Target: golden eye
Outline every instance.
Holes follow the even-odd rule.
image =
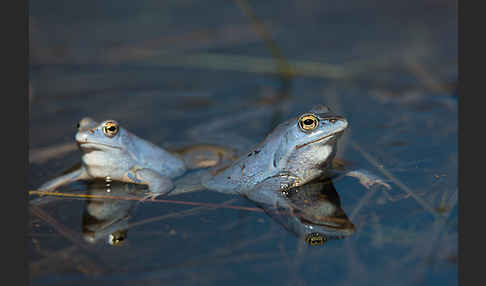
[[[118,133],[119,129],[118,125],[116,122],[112,121],[108,121],[104,124],[103,129],[103,133],[108,137],[112,137],[116,135]]]
[[[311,233],[306,237],[306,241],[309,245],[314,246],[318,246],[322,245],[327,241],[327,237],[324,236],[324,235],[317,233]]]
[[[309,115],[304,115],[300,117],[299,122],[299,127],[304,131],[310,131],[318,127],[319,122],[317,117],[313,115],[311,115],[307,114]]]

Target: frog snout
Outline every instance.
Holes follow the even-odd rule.
[[[343,130],[347,128],[348,126],[348,122],[346,118],[342,116],[337,115],[333,115],[335,116],[328,117],[329,122],[341,130]]]
[[[347,120],[344,118],[343,117],[340,121],[343,126],[342,128],[345,129],[347,128],[349,124]]]
[[[84,143],[88,141],[88,134],[85,132],[78,132],[75,136],[75,141],[78,143]]]

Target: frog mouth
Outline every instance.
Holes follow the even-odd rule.
[[[78,146],[84,151],[86,152],[97,151],[101,151],[105,149],[120,149],[119,147],[111,145],[99,143],[83,142],[77,142]]]
[[[344,133],[344,130],[340,130],[342,131],[338,131],[325,136],[309,142],[299,145],[296,146],[296,149],[299,149],[308,145],[320,142],[330,137],[336,136],[336,135]]]

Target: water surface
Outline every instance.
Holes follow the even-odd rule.
[[[319,66],[291,78],[287,86],[274,71],[272,54],[246,14],[232,1],[193,1],[147,1],[30,2],[31,44],[30,157],[29,188],[33,189],[79,161],[80,154],[73,145],[76,122],[85,115],[100,120],[112,118],[139,136],[167,148],[207,142],[223,142],[228,146],[242,148],[260,142],[275,125],[318,104],[326,104],[349,119],[350,127],[340,144],[338,156],[354,167],[364,168],[387,179],[393,190],[369,192],[353,178],[345,177],[333,182],[344,211],[355,227],[355,233],[343,239],[329,241],[320,247],[310,247],[264,212],[253,210],[256,206],[246,199],[205,190],[169,197],[173,200],[241,206],[249,209],[214,208],[151,202],[134,204],[130,201],[119,202],[118,208],[131,210],[118,223],[128,228],[125,240],[118,246],[107,244],[107,235],[91,243],[85,240],[83,234],[90,202],[84,199],[58,198],[31,211],[29,241],[30,280],[32,285],[132,285],[136,283],[201,285],[246,284],[318,285],[378,285],[386,281],[393,285],[457,285],[457,95],[454,90],[457,79],[457,22],[455,1],[415,1],[403,3],[349,1],[345,4],[338,1],[251,1],[251,6],[275,42],[287,62],[294,66],[307,67],[310,62]],[[58,190],[67,193],[87,193],[89,185],[79,182]]]

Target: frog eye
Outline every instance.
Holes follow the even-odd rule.
[[[318,246],[322,245],[327,241],[327,237],[319,233],[312,233],[308,235],[305,240],[306,240],[307,244],[311,245],[312,246]]]
[[[119,127],[117,123],[113,121],[106,121],[108,122],[104,123],[103,129],[103,133],[108,137],[112,137],[116,135],[118,132],[119,131]]]
[[[309,131],[313,130],[318,127],[319,122],[318,118],[316,116],[309,114],[308,114],[300,117],[298,123],[301,130],[305,131]]]

